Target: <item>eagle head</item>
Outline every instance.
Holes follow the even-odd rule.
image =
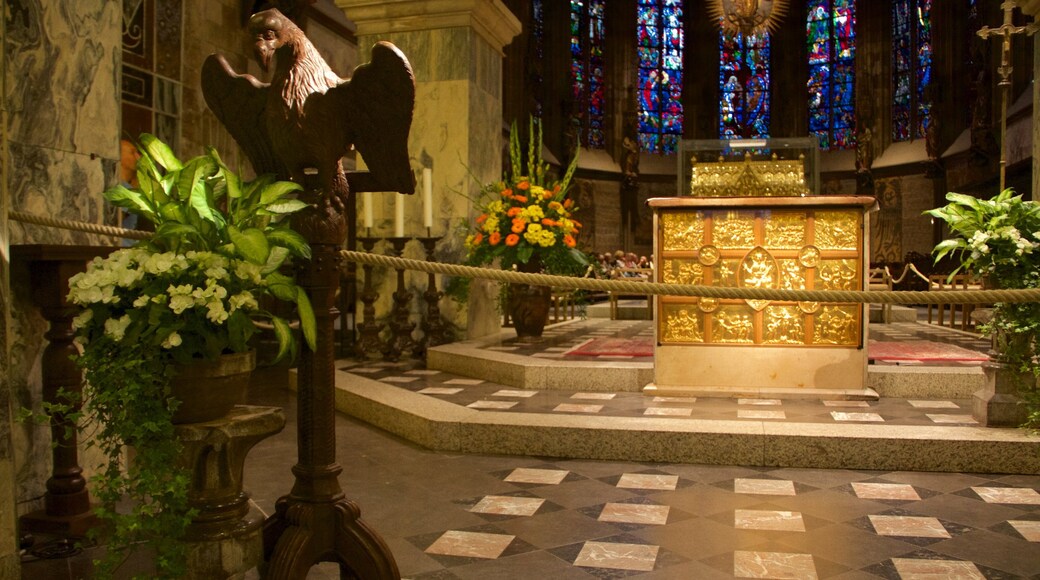
[[[268,72],[276,51],[289,43],[294,33],[299,31],[298,27],[294,24],[277,9],[268,9],[255,14],[249,19],[248,28],[250,33],[254,35],[256,42],[254,49],[257,61],[264,71]]]

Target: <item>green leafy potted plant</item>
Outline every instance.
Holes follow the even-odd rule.
[[[291,195],[301,186],[264,176],[248,184],[226,166],[214,149],[183,164],[161,140],[145,133],[140,139],[136,187],[115,186],[103,194],[108,201],[154,223],[154,235],[131,248],[121,249],[91,263],[85,272],[71,278],[69,300],[85,309],[72,323],[83,352],[76,361],[85,374],[82,415],[94,426],[93,443],[102,451],[106,462],[92,479],[101,504],[96,513],[110,524],[105,531],[110,556],[98,566],[101,577],[111,575],[128,547],[143,541],[155,548],[158,574],[176,578],[183,573],[185,549],[179,541],[191,520],[187,500],[189,473],[177,466],[180,446],[174,434],[174,422],[193,396],[180,394],[175,388],[180,384],[198,385],[199,369],[216,367],[219,386],[197,394],[210,398],[179,422],[207,421],[204,412],[217,408],[208,419],[221,416],[240,400],[222,396],[232,375],[247,381],[255,359],[250,342],[259,321],[269,323],[279,343],[276,361],[296,352],[290,323],[262,307],[265,296],[295,304],[303,337],[312,349],[315,342],[315,317],[305,291],[279,269],[291,258],[308,259],[311,251],[302,236],[289,228],[287,216],[308,206]],[[133,460],[127,464],[124,445],[134,448]],[[192,375],[187,382],[177,378]]]
[[[561,275],[582,275],[589,263],[586,255],[576,248],[576,238],[581,225],[572,215],[579,209],[567,194],[577,163],[577,154],[573,158],[562,179],[557,181],[550,176],[549,165],[541,158],[542,132],[540,123],[533,118],[529,121],[527,150],[525,156],[516,124],[512,125],[510,133],[510,170],[502,181],[485,185],[477,205],[479,213],[466,238],[467,265],[497,264],[501,268]],[[507,289],[506,304],[519,336],[539,336],[547,318],[551,287],[510,284]]]
[[[1003,289],[1017,289],[1040,288],[1040,204],[1034,201],[1026,201],[1007,188],[989,201],[958,193],[947,193],[948,205],[924,212],[946,223],[954,237],[940,242],[934,250],[937,261],[948,255],[959,258],[960,264],[953,274],[964,269],[984,279],[988,285]],[[992,319],[982,327],[983,332],[993,338],[998,362],[1027,379],[1021,381],[1020,393],[1028,403],[1027,427],[1040,428],[1040,397],[1037,392],[1037,379],[1040,375],[1040,351],[1037,338],[1040,334],[1040,304],[1034,303],[998,303],[994,305]]]

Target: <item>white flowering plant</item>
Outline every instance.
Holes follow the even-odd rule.
[[[946,198],[950,203],[943,207],[927,211],[927,215],[943,220],[955,237],[940,242],[934,250],[937,261],[948,255],[959,259],[960,263],[954,274],[963,269],[987,281],[989,285],[1004,289],[1040,288],[1040,204],[1034,201],[1025,201],[1011,189],[1006,189],[991,199],[985,200],[958,193],[948,193]],[[992,337],[1001,360],[1018,371],[1040,377],[1040,345],[1037,341],[1040,334],[1040,303],[998,303],[994,305],[992,320],[982,327],[983,332]],[[1031,407],[1027,427],[1040,428],[1040,394],[1033,388],[1024,393]]]
[[[302,236],[290,228],[288,216],[309,206],[292,195],[301,187],[265,176],[247,184],[225,165],[215,150],[182,163],[161,140],[146,134],[140,137],[136,187],[120,185],[103,192],[106,200],[154,224],[154,234],[132,247],[115,251],[90,263],[85,271],[71,278],[68,301],[84,309],[72,322],[81,353],[76,362],[84,370],[83,413],[78,400],[44,405],[43,416],[85,421],[94,428],[92,443],[100,449],[106,460],[92,477],[95,494],[102,502],[94,511],[108,526],[100,529],[109,550],[94,572],[98,578],[113,577],[127,550],[146,545],[156,551],[154,577],[181,578],[185,572],[186,544],[180,541],[192,519],[187,500],[190,475],[177,465],[181,447],[171,420],[179,402],[170,395],[170,378],[176,373],[174,365],[215,359],[222,354],[248,351],[259,321],[272,327],[279,344],[275,362],[297,351],[290,322],[264,308],[268,297],[295,305],[303,338],[313,350],[316,336],[314,314],[305,291],[283,269],[290,259],[309,259],[311,250]],[[124,445],[135,447],[133,466],[125,465]]]

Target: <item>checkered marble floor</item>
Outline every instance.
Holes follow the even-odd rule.
[[[345,467],[340,479],[346,494],[361,506],[363,519],[382,535],[393,552],[403,577],[418,580],[513,578],[575,579],[640,577],[673,579],[764,578],[920,579],[929,578],[1040,578],[1040,476],[744,467],[571,460],[536,457],[465,455],[429,451],[349,418],[337,416],[338,461]],[[247,463],[245,485],[260,508],[269,513],[276,498],[291,489],[295,444],[293,401],[284,389],[254,393],[255,403],[284,405],[291,424],[280,435],[258,444]],[[308,578],[338,578],[334,565],[316,567]],[[771,410],[776,404],[745,405],[750,409]],[[405,377],[437,376],[400,374]]]
[[[650,416],[686,420],[702,419],[759,421],[763,420],[808,423],[882,423],[896,425],[914,425],[977,426],[971,415],[971,400],[930,400],[885,398],[875,401],[826,400],[814,399],[775,399],[647,396],[641,393],[623,392],[612,393],[553,390],[522,390],[489,381],[462,377],[444,372],[424,369],[420,361],[378,362],[338,361],[339,369],[417,393],[480,411],[520,413],[563,413],[620,417]]]

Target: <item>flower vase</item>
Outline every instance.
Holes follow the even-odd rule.
[[[551,287],[517,283],[510,283],[508,287],[507,302],[507,309],[518,338],[522,340],[536,340],[540,338],[547,323],[551,304]],[[518,264],[518,271],[532,273],[541,273],[541,261],[533,257],[527,264]]]
[[[225,354],[212,361],[204,360],[195,361],[187,365],[175,365],[174,369],[175,373],[170,382],[171,397],[181,401],[172,418],[173,424],[186,424],[212,421],[228,414],[235,405],[244,403],[252,371],[255,367],[255,351]]]

